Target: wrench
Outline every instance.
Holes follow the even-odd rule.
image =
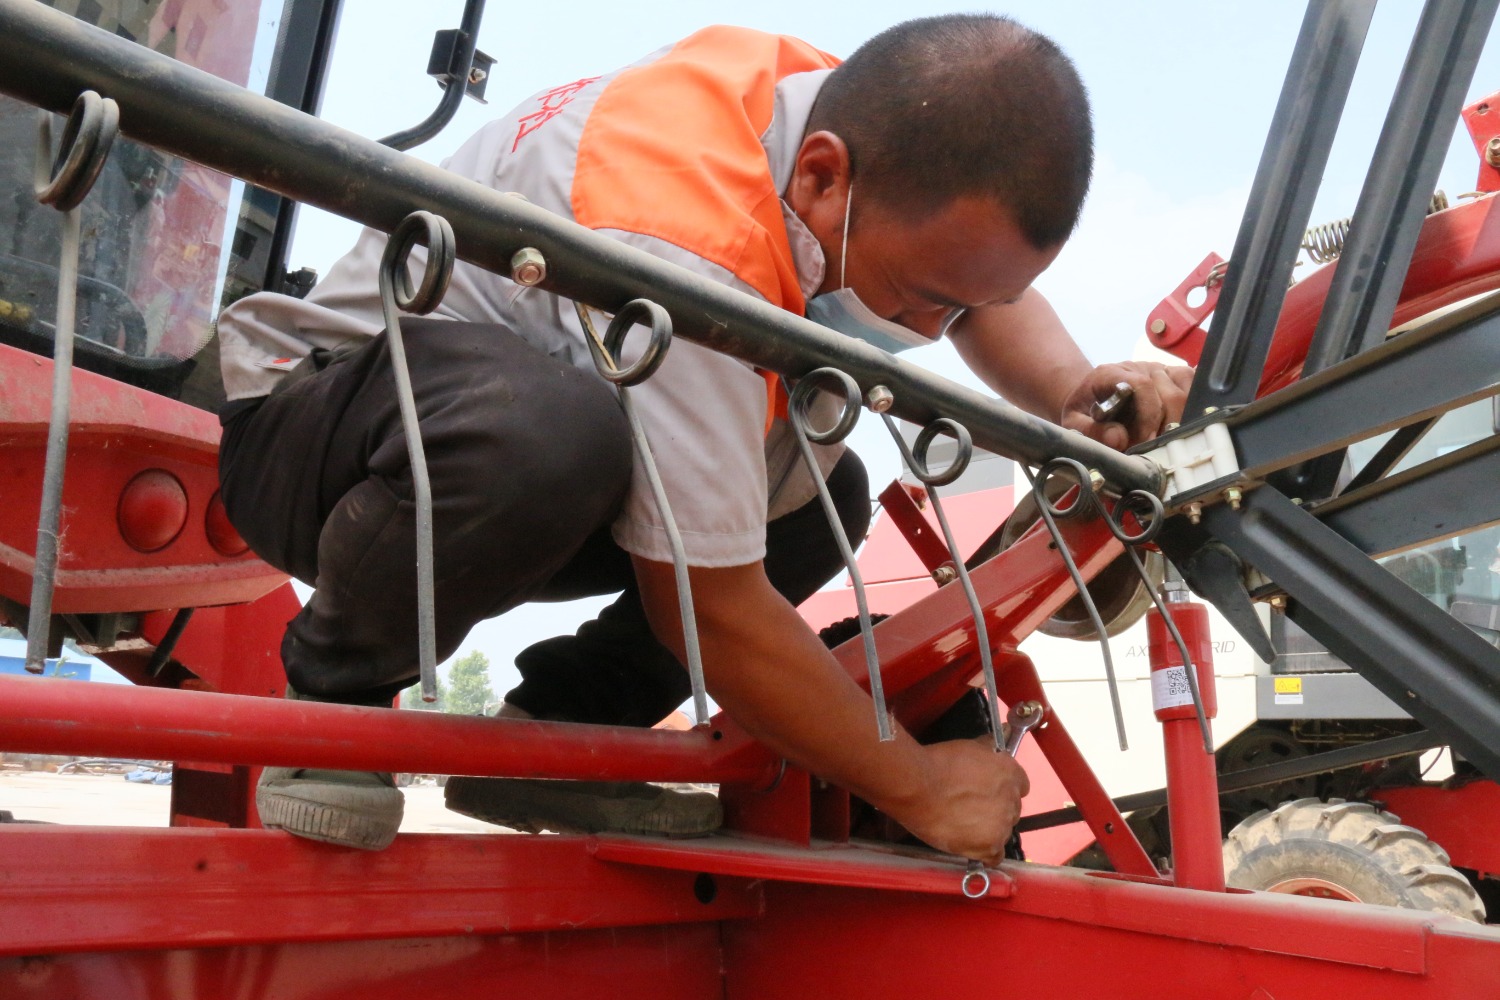
[[[1014,758],[1027,732],[1042,722],[1045,714],[1044,706],[1037,700],[1028,700],[1017,703],[1009,708],[1006,719],[1004,751]],[[982,862],[974,860],[969,862],[961,883],[961,891],[966,898],[976,899],[984,897],[990,889],[990,877]]]

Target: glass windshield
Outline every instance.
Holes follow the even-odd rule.
[[[223,174],[122,139],[117,142],[98,181],[82,207],[83,238],[78,305],[79,365],[177,397],[196,366],[189,362],[211,339],[212,322],[225,295],[243,294],[264,279],[264,261],[259,271],[248,265],[275,219],[246,212],[248,223],[240,226],[244,184]],[[282,18],[285,0],[145,0],[133,3],[92,0],[49,0],[49,5],[73,12],[78,18],[239,85],[264,92]],[[59,213],[36,202],[31,190],[39,111],[13,100],[0,97],[0,340],[50,355],[55,319],[59,237]],[[52,134],[61,134],[60,118]]]

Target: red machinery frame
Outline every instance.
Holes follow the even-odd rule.
[[[1151,995],[1231,998],[1291,996],[1309,984],[1389,998],[1469,996],[1475,984],[1500,982],[1500,935],[1443,917],[1307,899],[1185,888],[1158,874],[1053,711],[1034,736],[1120,875],[1006,863],[983,901],[960,895],[960,862],[892,845],[850,843],[848,796],[780,763],[722,715],[708,730],[680,733],[454,718],[190,690],[124,689],[94,699],[64,680],[0,678],[0,742],[19,750],[180,758],[210,765],[281,764],[435,772],[720,781],[728,812],[727,833],[703,840],[410,834],[381,855],[349,852],[257,829],[78,830],[9,823],[0,829],[0,897],[9,916],[0,947],[0,993],[32,999],[84,995],[101,983],[117,998],[199,996],[483,996],[495,986],[558,996],[759,996],[817,992],[831,996],[981,995],[1023,973],[1029,993],[1046,997]],[[904,724],[918,729],[959,696],[978,670],[974,623],[959,587],[946,586],[876,627],[890,703]],[[1006,702],[1046,696],[1019,642],[1075,593],[1048,535],[1036,531],[974,571]],[[271,694],[265,682],[288,606],[278,592],[192,621],[175,657],[213,688]],[[1063,522],[1064,537],[1087,578],[1121,553],[1101,522]],[[116,661],[145,655],[172,616],[158,611],[121,645]],[[172,405],[121,388],[117,409]],[[858,642],[835,651],[854,677],[864,673]],[[51,365],[30,356],[16,370],[45,384]],[[36,457],[22,448],[5,453],[13,476]],[[105,489],[80,473],[70,481],[84,494]],[[75,450],[102,438],[83,429]]]

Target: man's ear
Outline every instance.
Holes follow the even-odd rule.
[[[850,182],[850,162],[848,150],[843,140],[832,132],[818,131],[805,136],[795,158],[793,174],[786,192],[786,201],[793,211],[815,234],[828,225],[841,226],[848,201],[848,186]]]

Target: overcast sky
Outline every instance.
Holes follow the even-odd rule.
[[[1038,284],[1086,352],[1097,363],[1132,355],[1148,313],[1212,249],[1228,257],[1301,20],[1304,4],[1287,0],[1120,3],[1116,0],[1022,0],[992,9],[1052,36],[1075,61],[1091,93],[1098,139],[1095,179],[1078,233]],[[469,100],[447,131],[412,154],[438,163],[484,122],[542,89],[617,68],[710,23],[731,23],[798,36],[841,57],[871,35],[905,18],[977,8],[934,2],[809,3],[805,0],[764,0],[750,6],[713,1],[584,0],[565,4],[490,3],[478,46],[496,59],[485,106]],[[367,136],[378,137],[412,125],[427,115],[440,93],[424,73],[433,31],[458,24],[463,0],[347,0],[322,117]],[[1420,6],[1415,0],[1387,0],[1377,12],[1312,222],[1328,221],[1352,212]],[[599,602],[522,610],[477,628],[462,650],[481,649],[491,658],[498,692],[512,684],[511,657],[529,642],[570,629]],[[290,264],[324,270],[354,242],[353,225],[314,211],[304,211]],[[1478,164],[1466,132],[1456,123],[1455,140],[1439,185],[1452,196],[1473,188]],[[903,355],[918,364],[977,388],[946,344]],[[883,431],[858,438],[877,489],[896,472],[892,456],[871,452]],[[1485,52],[1469,100],[1500,89],[1500,54]]]

